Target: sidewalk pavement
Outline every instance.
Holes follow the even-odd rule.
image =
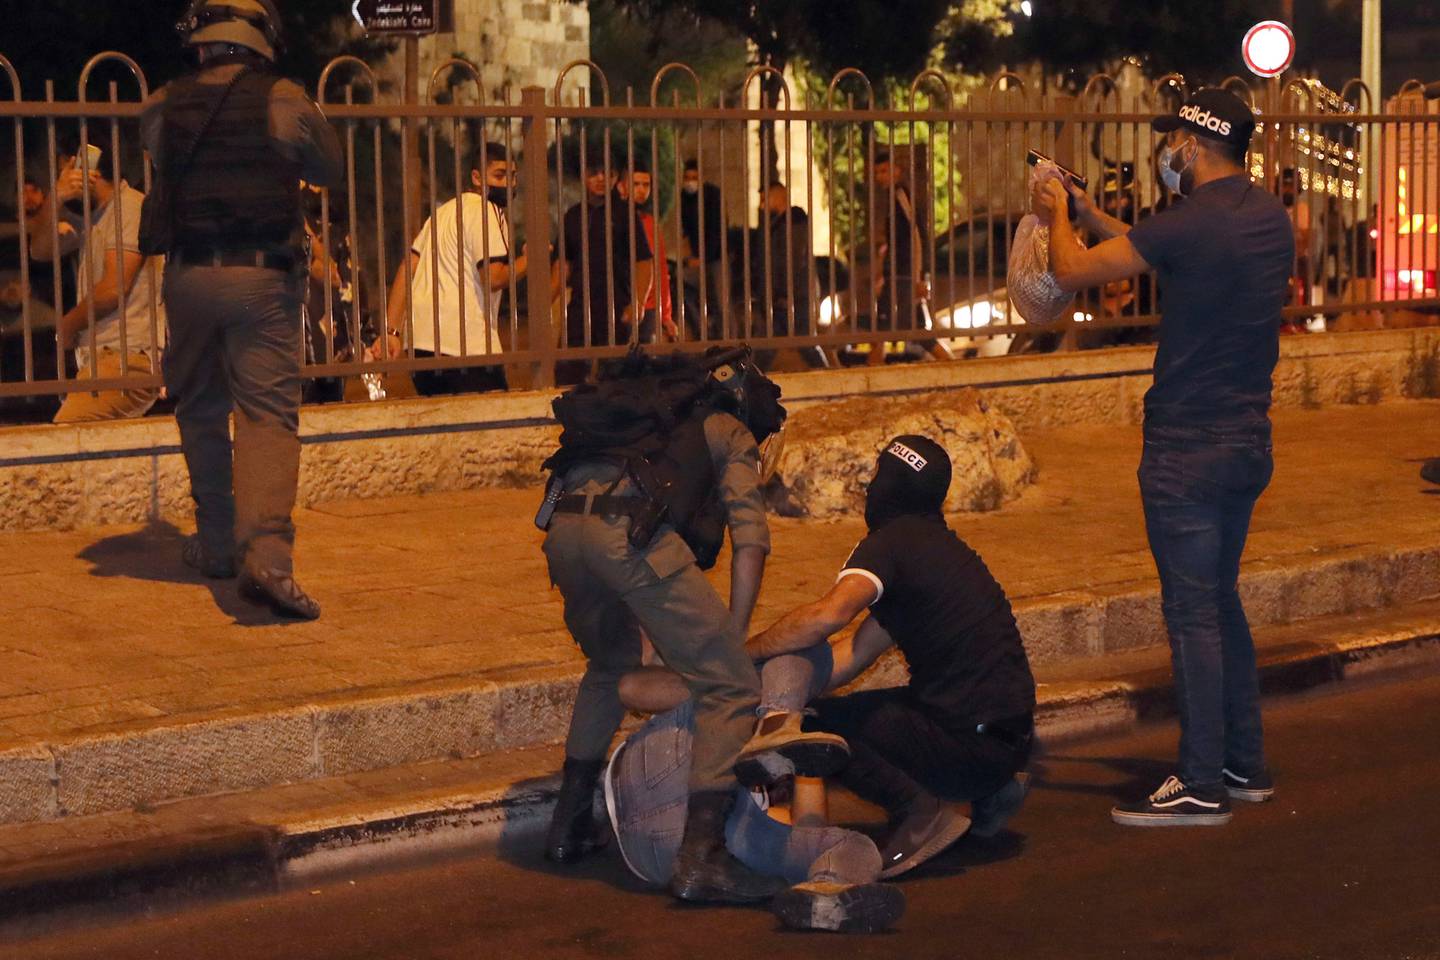
[[[103,812],[216,790],[249,789],[434,759],[555,742],[562,728],[582,660],[563,627],[558,594],[550,590],[532,517],[538,490],[479,491],[328,504],[297,514],[299,579],[326,607],[317,623],[283,624],[237,599],[233,582],[202,582],[179,562],[180,531],[167,526],[0,535],[0,822]],[[1256,513],[1244,571],[1247,604],[1257,626],[1415,603],[1440,594],[1440,499],[1417,476],[1420,460],[1440,453],[1440,402],[1280,412],[1276,419],[1276,477]],[[1104,426],[1038,433],[1024,438],[1041,468],[1039,482],[1019,501],[993,514],[955,516],[955,528],[979,551],[1012,596],[1042,681],[1084,682],[1065,671],[1086,659],[1163,642],[1153,565],[1148,554],[1134,475],[1140,452],[1139,428]],[[759,626],[825,590],[864,528],[859,519],[827,524],[774,519],[775,548],[755,621]]]

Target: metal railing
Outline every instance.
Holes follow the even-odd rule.
[[[1183,98],[1187,82],[1175,74],[1150,83],[1097,74],[1075,96],[1041,91],[1013,72],[964,91],[936,71],[881,89],[853,68],[804,90],[765,67],[751,72],[738,92],[706,92],[689,66],[670,63],[657,72],[643,105],[629,89],[620,100],[594,62],[578,61],[561,70],[552,91],[532,87],[488,101],[474,64],[452,59],[435,69],[423,104],[384,103],[369,66],[349,56],[327,65],[318,82],[319,98],[344,147],[344,182],[315,194],[306,217],[311,259],[303,364],[307,378],[367,378],[372,398],[384,392],[378,376],[489,365],[509,371],[511,387],[569,382],[638,341],[693,351],[744,340],[765,353],[794,350],[811,366],[882,359],[887,350],[968,356],[1145,342],[1159,317],[1153,276],[1080,294],[1071,317],[1044,329],[1024,324],[1005,298],[1005,268],[1015,225],[1028,208],[1026,148],[1037,149],[1089,178],[1097,204],[1132,222],[1164,206],[1148,121]],[[158,296],[129,324],[110,321],[129,316],[136,290],[158,290],[159,260],[144,262],[150,286],[120,286],[116,310],[97,317],[96,286],[105,269],[86,249],[125,249],[140,212],[117,183],[151,184],[136,134],[148,81],[133,60],[110,52],[87,63],[76,102],[23,100],[14,68],[0,56],[11,97],[0,101],[0,135],[12,139],[16,206],[11,261],[0,261],[0,314],[6,354],[0,397],[158,386],[165,317]],[[1389,314],[1440,309],[1435,273],[1440,260],[1440,114],[1413,82],[1383,105],[1357,80],[1335,93],[1306,80],[1255,89],[1233,76],[1224,83],[1255,105],[1262,124],[1249,154],[1252,177],[1266,188],[1290,195],[1298,242],[1288,319],[1319,329],[1337,318],[1363,316],[1379,326]],[[54,326],[78,303],[84,315],[77,342],[107,343],[121,354],[121,377],[99,378],[94,348],[74,366],[54,343]],[[96,67],[118,61],[134,78],[134,99],[122,99],[112,82],[103,101],[85,98]],[[83,191],[70,215],[59,192],[70,163],[109,186]],[[567,102],[561,95],[568,74],[585,70],[597,95]],[[113,194],[104,240],[64,253],[90,236],[99,203]],[[96,172],[84,149],[71,161],[65,144],[109,141]],[[765,88],[779,91],[778,105],[759,105]]]

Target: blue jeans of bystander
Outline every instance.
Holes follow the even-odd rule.
[[[1161,582],[1162,608],[1169,635],[1181,726],[1179,778],[1199,790],[1221,790],[1223,767],[1248,775],[1265,767],[1255,648],[1238,591],[1238,575],[1253,508],[1272,477],[1273,459],[1268,425],[1225,430],[1146,426],[1143,458],[1138,473],[1149,542]]]

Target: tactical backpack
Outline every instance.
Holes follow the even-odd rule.
[[[657,359],[633,351],[615,378],[578,385],[556,399],[552,406],[562,429],[559,448],[543,465],[552,475],[537,526],[547,527],[550,513],[563,494],[562,481],[571,468],[586,462],[609,461],[621,467],[638,491],[628,537],[633,547],[642,549],[650,543],[661,524],[670,523],[692,550],[701,569],[713,567],[724,541],[726,518],[704,430],[704,419],[717,410],[729,410],[746,421],[746,386],[759,397],[761,429],[767,434],[784,422],[784,409],[778,404],[779,388],[748,364],[749,347],[713,352],[700,361],[678,355]]]

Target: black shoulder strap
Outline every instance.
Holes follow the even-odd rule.
[[[176,172],[174,182],[168,185],[172,196],[177,195],[180,187],[187,175],[192,164],[196,151],[210,129],[227,99],[238,84],[250,71],[249,66],[242,66],[225,86],[205,117],[193,140],[187,145],[185,153],[175,168]]]

